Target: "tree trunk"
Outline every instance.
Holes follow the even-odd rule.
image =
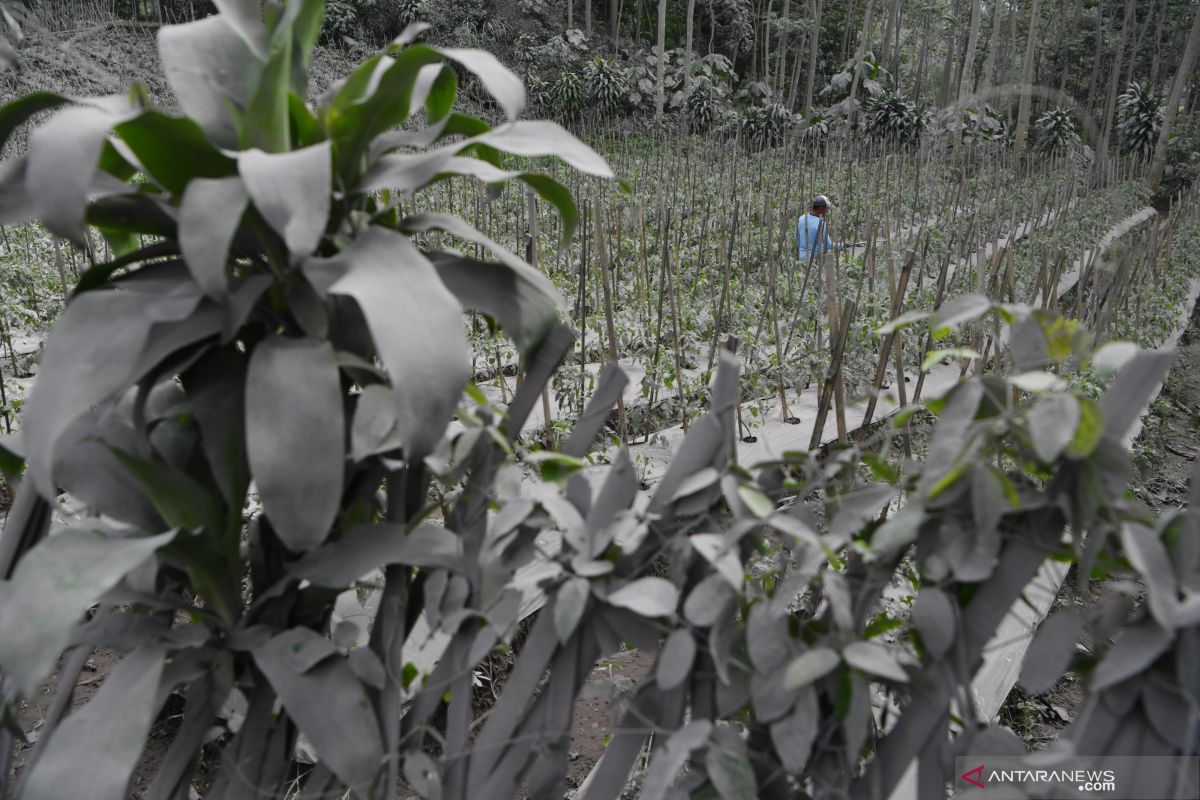
[[[893,0],[891,4],[886,22],[881,45],[879,57],[880,64],[890,71],[895,79],[896,77],[894,67],[890,65],[889,56],[892,52],[891,49],[891,39],[894,28],[898,27],[899,21],[898,19],[900,0]]]
[[[997,0],[993,0],[992,7],[992,19],[991,32],[987,55],[985,61],[983,74],[980,86],[981,91],[990,88],[993,84],[994,72],[996,65],[996,54],[1000,43],[1001,17],[1001,3]]]
[[[692,80],[694,19],[695,0],[688,0],[687,11],[686,15],[684,69],[684,93],[685,99],[690,92]]]
[[[610,0],[609,5],[609,17],[610,37],[612,41],[614,52],[617,50],[619,34],[619,27],[620,15],[619,4],[620,0]]]
[[[978,42],[982,10],[981,5],[981,0],[973,0],[971,19],[967,45],[957,93],[958,97],[958,102],[962,103],[973,91],[973,69],[976,49]]]
[[[585,0],[585,32],[590,39],[592,32],[592,0]]]
[[[1111,133],[1118,91],[1118,84],[1120,76],[1120,70],[1128,37],[1130,26],[1136,6],[1136,0],[1126,0],[1125,9],[1118,46],[1111,66],[1106,94],[1100,135],[1101,151],[1098,155],[1106,157],[1111,140]]]
[[[787,58],[787,30],[789,23],[791,0],[784,0],[779,40],[777,45],[778,53],[775,86],[782,102],[785,84],[785,74]]]
[[[943,69],[941,87],[939,95],[939,105],[943,107],[949,103],[951,82],[955,63],[955,51],[957,43],[957,28],[953,23],[947,25],[948,33],[946,51],[946,57]],[[956,0],[953,17],[957,20],[960,16],[961,0]]]
[[[811,112],[816,69],[819,49],[820,25],[823,6],[823,0],[812,0],[813,6],[813,26],[809,40],[808,62],[806,66],[805,93],[804,105],[806,114]]]
[[[658,57],[656,71],[656,91],[655,120],[657,124],[662,122],[665,94],[664,78],[665,56],[665,39],[667,0],[659,0],[658,7],[657,32],[657,53]]]
[[[1167,14],[1167,0],[1162,0],[1157,12],[1154,39],[1154,44],[1152,50],[1152,64],[1150,74],[1150,80],[1153,86],[1158,86],[1160,62],[1160,52],[1163,45],[1162,37],[1164,21]]]
[[[1149,180],[1151,187],[1157,190],[1161,181],[1165,165],[1166,153],[1171,130],[1176,118],[1184,86],[1189,82],[1193,65],[1197,57],[1197,52],[1200,48],[1200,11],[1193,13],[1193,19],[1183,54],[1172,82],[1162,125],[1150,168]]]
[[[566,6],[567,10],[566,23],[566,29],[569,30],[574,29],[574,0],[567,0]]]
[[[850,90],[850,123],[852,128],[857,117],[855,106],[862,69],[862,64],[867,46],[870,33],[871,19],[873,10],[874,0],[867,0],[863,25],[858,46],[856,50],[854,59],[855,63]]]
[[[1097,38],[1094,44],[1094,53],[1087,95],[1085,99],[1088,104],[1095,105],[1094,99],[1097,91],[1100,68],[1101,55],[1103,50],[1103,25],[1105,0],[1100,0],[1097,11],[1100,22],[1097,31]]]
[[[789,84],[788,109],[795,114],[796,110],[796,103],[801,76],[800,71],[801,65],[803,60],[801,56],[805,48],[805,42],[803,32],[802,34],[793,61],[792,72]]]
[[[1028,90],[1031,84],[1033,69],[1034,53],[1037,41],[1037,29],[1040,16],[1041,0],[1033,0],[1022,73],[1022,82],[1015,135],[1014,154],[1014,162],[1019,164],[1024,154],[1025,144],[1029,123],[1032,96]]]
[[[914,79],[914,102],[919,106],[928,64],[928,47],[930,38],[931,18],[932,12],[927,9],[924,18],[922,42]]]
[[[1142,44],[1146,27],[1146,24],[1138,24],[1135,10],[1135,14],[1133,19],[1134,37],[1130,53],[1123,85],[1127,85],[1134,80],[1134,73],[1138,57]]]
[[[1075,0],[1074,9],[1071,21],[1069,32],[1066,38],[1066,45],[1068,48],[1078,35],[1079,24],[1082,11],[1082,0]],[[1060,77],[1059,91],[1065,93],[1068,75],[1075,72],[1075,65],[1072,60],[1072,63],[1059,63]],[[1069,49],[1068,56],[1064,56],[1064,60],[1069,60]]]

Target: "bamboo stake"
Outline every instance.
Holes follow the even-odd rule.
[[[615,327],[609,269],[609,259],[599,199],[595,198],[593,202],[593,213],[595,229],[595,238],[601,271],[607,332],[609,339],[611,360],[615,364],[619,364],[619,347]],[[626,413],[623,394],[617,398],[619,433],[622,443],[627,440]]]

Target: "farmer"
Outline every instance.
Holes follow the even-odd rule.
[[[823,195],[816,195],[811,203],[809,212],[799,219],[797,230],[797,243],[801,262],[805,262],[831,250],[840,250],[845,248],[845,243],[834,243],[830,240],[827,230],[822,230],[824,226],[824,218],[829,206],[828,198]]]

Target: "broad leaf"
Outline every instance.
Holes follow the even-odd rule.
[[[216,146],[233,149],[238,146],[243,122],[241,110],[246,107],[262,72],[262,62],[241,37],[232,29],[223,14],[183,24],[164,26],[158,32],[158,48],[165,75],[182,110],[199,124]]]
[[[1027,693],[1035,695],[1051,690],[1070,663],[1084,619],[1076,609],[1068,609],[1052,615],[1043,621],[1037,630],[1021,665],[1020,682]]]
[[[288,153],[267,153],[257,149],[244,152],[238,158],[238,169],[253,204],[272,228],[279,234],[294,257],[301,258],[312,254],[324,235],[330,210],[332,173],[330,144],[326,142]]]
[[[1034,451],[1041,462],[1047,464],[1053,463],[1073,439],[1080,420],[1080,407],[1074,396],[1069,394],[1057,392],[1040,397],[1030,410],[1028,420],[1030,437]]]
[[[583,615],[590,593],[590,587],[586,578],[572,577],[563,583],[555,595],[553,611],[555,631],[560,643],[566,643],[577,627]]]
[[[940,338],[948,334],[954,327],[978,318],[988,311],[991,307],[991,302],[987,297],[976,294],[968,294],[954,299],[946,303],[935,312],[932,322],[934,338]]]
[[[934,660],[946,654],[957,636],[957,618],[955,605],[946,593],[935,586],[924,586],[919,590],[912,612],[913,622],[921,638],[921,642],[927,652]]]
[[[710,746],[705,756],[705,768],[710,781],[716,789],[722,800],[744,800],[758,796],[754,770],[743,747],[735,747],[730,744],[721,743]]]
[[[816,647],[806,651],[799,656],[787,667],[784,678],[784,685],[790,689],[794,689],[806,686],[823,677],[837,667],[841,660],[840,656],[831,649],[824,647]]]
[[[259,343],[251,356],[246,389],[246,430],[248,461],[267,515],[280,539],[293,551],[310,550],[324,541],[336,516],[342,491],[344,464],[344,422],[339,373],[333,349],[328,343],[274,336]]]
[[[30,697],[70,640],[72,630],[83,613],[107,591],[175,536],[173,531],[154,536],[119,538],[114,532],[83,521],[78,526],[61,531],[42,541],[18,562],[6,592],[7,598],[0,610],[0,666],[24,696]]]
[[[496,101],[510,121],[517,119],[525,107],[525,93],[522,81],[493,55],[483,50],[455,48],[442,48],[438,51],[446,57],[459,63],[476,76]]]
[[[504,125],[468,140],[473,144],[484,144],[506,153],[527,157],[555,156],[581,172],[603,178],[613,178],[613,173],[602,157],[556,123],[548,121],[531,121],[523,120]]]
[[[345,659],[336,653],[326,639],[310,629],[294,628],[277,635],[253,651],[255,662],[282,701],[287,713],[313,745],[320,761],[357,793],[366,793],[383,765],[383,743],[378,720],[366,690]],[[312,658],[305,657],[311,650]]]
[[[114,399],[158,359],[154,358],[164,347],[186,343],[202,332],[179,329],[179,341],[174,336],[156,335],[170,332],[172,322],[192,314],[201,298],[181,284],[176,291],[147,292],[118,290],[88,292],[71,300],[47,340],[41,362],[41,369],[24,414],[24,438],[29,455],[30,472],[43,496],[51,499],[56,493],[50,469],[57,442],[69,425],[88,409]]]
[[[303,269],[317,288],[354,298],[365,316],[377,351],[390,376],[396,405],[397,430],[409,458],[418,459],[431,452],[450,420],[470,373],[470,363],[460,306],[439,279],[434,267],[400,234],[374,226],[333,259],[311,259]]]
[[[610,593],[606,599],[609,604],[628,609],[642,616],[649,617],[668,616],[674,614],[678,600],[678,591],[672,583],[662,578],[647,577],[635,580]]]
[[[180,196],[193,178],[221,178],[235,174],[238,163],[210,143],[202,129],[191,119],[170,117],[158,111],[145,111],[133,119],[116,125],[115,131],[129,148],[151,178],[172,194]]]
[[[129,783],[158,709],[159,684],[163,673],[164,653],[156,647],[142,647],[123,659],[104,680],[98,692],[85,706],[69,715],[50,735],[45,751],[32,767],[21,796],[29,800],[56,800],[60,798],[88,798],[92,800],[122,800],[128,796]]]
[[[876,642],[861,641],[852,643],[844,649],[842,655],[847,664],[869,674],[899,682],[907,682],[909,678],[907,674],[887,648]]]
[[[73,107],[59,112],[30,134],[26,184],[36,210],[36,217],[51,231],[79,243],[84,241],[87,200],[107,133],[119,119],[115,114],[93,107]]]
[[[223,300],[229,294],[229,280],[227,266],[230,248],[249,200],[245,187],[238,176],[221,179],[194,179],[187,186],[180,207],[179,244],[186,263],[195,281],[207,295],[217,300]]]
[[[558,291],[544,275],[528,265],[483,261],[448,253],[431,253],[429,257],[441,280],[466,308],[484,313],[494,318],[511,338],[521,352],[527,354],[533,350],[557,321],[564,304]]]
[[[407,534],[402,525],[380,523],[357,526],[344,533],[341,538],[304,556],[289,569],[292,575],[318,585],[339,588],[347,587],[373,570],[389,565],[400,564],[431,569],[437,568],[456,569],[462,556],[462,543],[458,535],[443,527],[423,522]]]
[[[655,680],[660,689],[667,690],[673,689],[684,681],[690,673],[697,649],[695,641],[690,632],[685,628],[680,628],[673,631],[668,637],[659,656],[656,666]]]

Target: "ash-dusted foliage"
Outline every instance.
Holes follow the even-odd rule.
[[[1068,110],[1061,107],[1056,107],[1043,112],[1034,123],[1035,139],[1035,147],[1044,152],[1065,152],[1070,150],[1080,143],[1080,137],[1076,123]]]
[[[696,419],[651,496],[643,498],[629,452],[617,446],[608,465],[585,471],[585,459],[627,380],[610,366],[561,450],[532,456],[541,474],[521,473],[516,435],[572,342],[558,318],[561,301],[543,275],[456,217],[419,211],[427,187],[450,176],[523,183],[560,211],[569,238],[579,212],[561,184],[510,159],[553,155],[580,171],[608,178],[605,162],[555,124],[522,121],[523,87],[484,52],[417,45],[413,27],[310,107],[303,102],[307,56],[322,27],[322,3],[297,0],[259,20],[256,3],[225,3],[226,14],[161,32],[162,60],[186,116],[172,117],[121,98],[26,97],[0,109],[0,140],[35,113],[53,111],[22,156],[0,166],[0,223],[33,219],[82,244],[89,226],[106,235],[118,257],[85,273],[48,341],[17,454],[2,451],[10,482],[26,469],[0,543],[0,673],[6,724],[55,667],[68,693],[92,647],[107,647],[122,659],[87,705],[64,716],[55,702],[14,791],[20,798],[121,798],[166,700],[184,711],[145,796],[165,800],[186,796],[199,757],[214,759],[210,797],[336,797],[561,798],[575,702],[595,664],[627,642],[657,656],[580,796],[617,799],[635,778],[640,797],[792,798],[819,787],[858,798],[886,797],[918,754],[933,786],[957,750],[998,753],[1012,738],[960,702],[998,625],[1048,557],[1077,560],[1084,579],[1113,568],[1143,576],[1151,592],[1139,608],[1122,595],[1049,631],[1089,627],[1094,650],[1077,653],[1073,637],[1039,637],[1022,677],[1033,692],[1071,668],[1088,674],[1094,692],[1067,738],[1080,752],[1177,754],[1187,745],[1178,709],[1200,701],[1194,678],[1198,521],[1191,510],[1156,520],[1128,496],[1127,431],[1171,362],[1169,355],[1095,346],[1081,327],[1044,312],[967,295],[945,303],[931,324],[931,341],[989,314],[985,330],[1008,326],[1013,377],[969,377],[926,407],[937,417],[926,463],[892,466],[888,432],[876,446],[751,466],[732,464],[739,365],[731,343],[719,352],[709,412]],[[464,308],[489,316],[522,353],[522,384],[502,415],[469,389]],[[513,636],[529,588],[545,597],[493,707],[477,719],[472,670]],[[474,73],[506,119],[497,128],[454,111],[458,68]],[[916,599],[909,619],[879,615],[885,589],[899,573],[912,576]],[[95,515],[50,530],[52,504],[63,489]],[[1084,372],[1098,385],[1120,371],[1098,401],[1067,383]],[[492,261],[432,248],[443,241],[478,245]],[[540,559],[537,587],[521,585],[517,570]],[[0,728],[4,754],[20,730]]]
[[[1148,160],[1153,154],[1163,122],[1164,117],[1161,94],[1148,82],[1136,83],[1129,84],[1124,92],[1118,98],[1119,121],[1115,129],[1122,152]]]

